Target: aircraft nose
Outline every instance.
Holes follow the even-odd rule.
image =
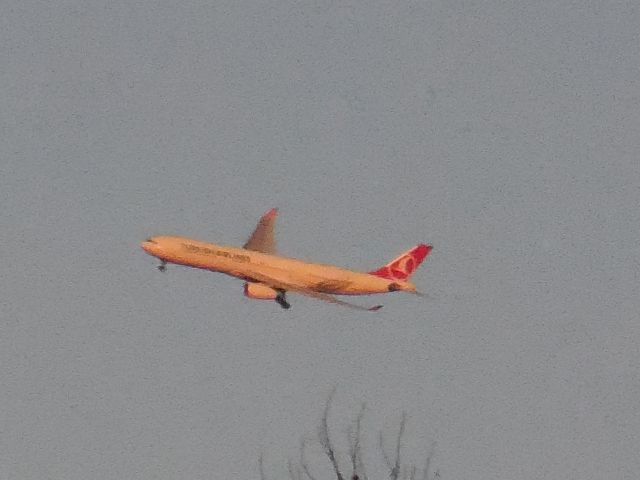
[[[147,252],[148,253],[152,254],[154,250],[154,246],[155,248],[157,245],[157,243],[152,236],[148,238],[140,244],[141,248]]]

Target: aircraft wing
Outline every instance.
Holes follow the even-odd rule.
[[[243,248],[269,254],[274,254],[276,249],[275,250],[274,230],[276,218],[278,213],[276,208],[273,208],[268,211],[260,218],[259,222],[248,241],[244,244]]]
[[[363,306],[343,301],[331,295],[325,293],[317,292],[271,276],[267,274],[259,272],[252,272],[251,276],[253,281],[263,283],[277,290],[292,292],[318,299],[331,303],[344,306],[350,308],[367,311],[376,311],[383,307],[381,305],[376,305],[372,307]]]
[[[326,301],[327,302],[355,309],[369,311],[376,311],[382,308],[384,305],[377,305],[370,307],[363,306],[343,301],[331,295],[313,291],[301,290],[290,290],[297,293],[314,298]]]

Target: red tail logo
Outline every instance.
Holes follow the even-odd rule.
[[[391,280],[407,280],[418,267],[433,248],[431,245],[419,244],[396,258],[386,265],[377,270],[368,273]]]

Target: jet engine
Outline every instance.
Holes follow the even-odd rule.
[[[258,283],[251,283],[247,282],[244,286],[244,295],[250,298],[264,300],[275,300],[278,294],[278,292],[272,288],[266,285]]]

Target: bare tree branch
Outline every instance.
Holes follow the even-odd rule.
[[[359,433],[357,426],[355,433],[352,426],[348,427],[349,447],[349,455],[351,463],[352,476],[357,473],[358,467],[358,458],[360,447]]]
[[[422,480],[429,480],[430,464],[434,453],[436,442],[433,442],[426,457]],[[437,474],[438,477],[439,475],[436,471],[436,475],[433,475],[435,479]]]
[[[400,473],[401,457],[400,459],[401,446],[406,424],[406,412],[403,411],[400,426],[396,441],[395,457],[393,462],[387,454],[384,447],[384,441],[382,432],[380,432],[379,439],[379,443],[382,454],[387,466],[390,470],[389,475],[390,480],[398,480]]]
[[[393,471],[391,477],[390,475],[391,480],[397,480],[398,476],[400,472],[400,455],[402,438],[404,434],[406,423],[406,412],[403,411],[396,443],[395,462]]]
[[[409,476],[409,480],[415,480],[416,476],[417,469],[414,464],[414,466],[411,467],[411,471]]]
[[[390,458],[388,456],[384,447],[384,438],[382,430],[381,432],[380,430],[378,439],[379,441],[379,448],[387,466],[390,470],[393,468],[393,465]]]
[[[351,472],[346,478],[339,467],[336,448],[332,443],[329,432],[329,418],[332,402],[336,390],[334,386],[327,400],[317,432],[317,440],[319,445],[331,464],[337,480],[368,480],[363,459],[363,421],[366,405],[363,403],[355,420],[351,422],[347,430],[348,450]],[[394,449],[385,450],[385,439],[381,430],[378,438],[380,452],[387,468],[389,480],[440,480],[439,469],[432,474],[431,465],[436,442],[433,442],[425,459],[424,470],[410,464],[403,465],[402,452],[407,420],[407,412],[402,412]],[[289,460],[287,464],[289,480],[321,480],[312,473],[307,457],[308,444],[313,442],[314,452],[316,439],[302,437],[300,445],[299,463]],[[264,466],[264,454],[260,454],[258,462],[260,480],[268,480]]]
[[[349,455],[351,460],[352,468],[351,480],[367,480],[367,478],[362,458],[361,450],[362,420],[364,416],[364,412],[366,407],[365,403],[362,403],[360,411],[356,419],[356,427],[354,433],[352,425],[349,429],[349,438],[350,442],[349,447]]]
[[[316,480],[316,479],[311,473],[305,456],[306,446],[306,440],[303,438],[301,442],[300,455],[300,463],[302,467],[304,473],[309,479],[310,480]]]
[[[294,464],[292,460],[288,460],[288,470],[291,480],[302,480],[302,476],[301,472],[300,467]]]
[[[264,468],[264,455],[262,452],[260,455],[258,465],[259,463],[259,470],[260,480],[267,480],[266,473],[265,475]]]
[[[319,441],[331,463],[335,472],[337,480],[345,480],[338,465],[334,449],[329,438],[328,423],[328,419],[331,403],[337,387],[334,387],[331,392],[327,401],[321,422],[321,425],[319,429],[318,436]]]

